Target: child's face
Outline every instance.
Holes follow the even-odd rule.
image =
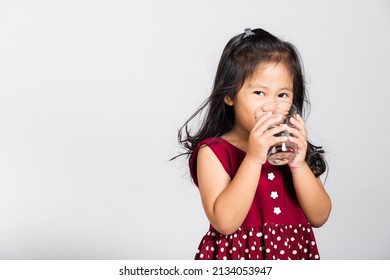
[[[249,77],[244,83],[241,89],[236,95],[234,99],[228,97],[224,98],[226,103],[233,106],[235,115],[235,128],[243,129],[247,131],[251,130],[255,123],[254,113],[257,108],[266,103],[280,100],[292,103],[293,99],[293,83],[292,78],[286,67],[283,63],[267,63],[258,66],[252,77]]]

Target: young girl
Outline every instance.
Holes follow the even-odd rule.
[[[186,150],[185,155],[189,156],[190,171],[194,182],[199,189],[204,210],[210,222],[210,228],[199,244],[195,259],[320,259],[312,227],[321,227],[327,220],[331,210],[331,201],[319,177],[327,169],[321,148],[308,143],[302,112],[306,98],[304,76],[299,54],[293,45],[283,41],[261,29],[246,29],[244,34],[240,34],[232,38],[224,49],[217,71],[212,92],[208,99],[192,116],[179,131],[178,137],[181,144]],[[268,101],[289,101],[297,107],[298,115],[291,118],[291,127],[283,126],[271,126],[281,120],[279,115],[265,114],[256,120],[254,116],[255,109]],[[270,147],[287,140],[297,145],[296,157],[288,165],[280,166],[271,165],[267,160],[267,153]],[[193,135],[188,127],[190,121],[204,109],[208,110],[198,131]],[[283,131],[288,131],[290,136],[277,136]]]

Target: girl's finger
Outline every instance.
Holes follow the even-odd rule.
[[[303,131],[295,127],[293,127],[289,126],[288,128],[287,126],[287,132],[292,136],[290,137],[299,138],[305,138],[306,140],[306,136],[305,131]]]
[[[302,151],[306,151],[307,146],[307,142],[305,137],[301,136],[297,137],[289,136],[288,139],[291,143],[293,143],[297,145],[298,150]]]
[[[286,124],[281,124],[283,125],[278,125],[272,128],[268,129],[262,133],[262,136],[265,138],[277,137],[282,136],[282,137],[287,135],[285,133],[281,134],[282,132],[287,131],[288,127]],[[282,135],[277,135],[280,134]]]
[[[261,115],[256,118],[256,122],[253,128],[252,127],[252,131],[256,130],[260,125],[272,115],[272,112],[269,112],[265,113]]]
[[[277,145],[281,145],[280,144],[287,141],[288,139],[288,137],[286,136],[273,136],[275,137],[271,137],[267,139],[267,143],[269,146],[270,147]]]
[[[306,131],[305,124],[302,118],[297,113],[296,118],[292,117],[290,119],[290,123],[298,129],[302,134],[306,136]]]
[[[262,122],[259,121],[261,121],[260,118],[258,122],[257,122],[252,130],[254,131],[258,130],[257,131],[262,134],[263,133],[271,128],[278,126],[282,123],[283,118],[284,117],[280,115],[276,115],[268,114],[267,112],[267,116],[262,119]]]

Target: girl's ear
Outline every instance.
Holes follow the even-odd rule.
[[[224,98],[225,105],[226,104],[230,106],[233,106],[234,104],[232,97],[230,95],[226,95]]]

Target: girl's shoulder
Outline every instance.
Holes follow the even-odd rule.
[[[244,153],[241,149],[234,145],[223,137],[211,137],[203,140],[199,142],[196,146],[195,150],[199,150],[201,147],[208,146],[213,150],[216,150],[231,151]]]
[[[198,149],[203,146],[218,147],[222,147],[226,144],[226,140],[221,137],[211,137],[203,140],[198,143],[196,148],[198,148]]]
[[[245,155],[245,153],[241,150],[223,138],[219,137],[208,138],[203,140],[199,142],[191,155],[190,160],[190,169],[191,175],[196,185],[197,185],[197,161],[199,150],[206,146],[211,149],[211,150],[215,155],[221,163],[227,173],[232,176],[233,171],[232,167],[236,166],[236,162],[242,161]]]
[[[210,148],[216,155],[221,160],[223,156],[224,155],[228,155],[245,154],[244,152],[234,145],[232,144],[227,140],[221,137],[210,137],[212,138],[207,138],[201,141],[197,144],[195,149],[191,156],[192,156],[192,158],[196,157],[200,149],[206,146]]]

